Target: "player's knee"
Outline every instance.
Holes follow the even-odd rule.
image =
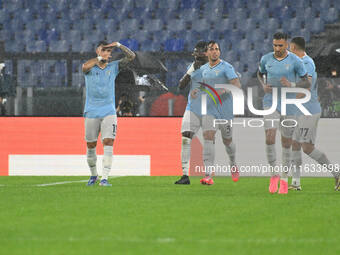
[[[313,144],[303,143],[302,146],[303,152],[308,155],[314,150],[314,146]]]
[[[224,145],[229,146],[231,144],[232,140],[232,138],[223,138],[223,141]]]
[[[206,140],[214,140],[215,136],[215,131],[204,131],[203,134],[203,138]]]
[[[267,145],[271,145],[275,144],[276,130],[274,129],[269,129],[265,131],[266,143]]]
[[[182,137],[186,137],[187,138],[192,139],[192,138],[194,134],[195,133],[188,131],[184,131],[186,132],[182,132]]]
[[[87,148],[92,149],[96,147],[97,145],[97,141],[93,142],[87,142]]]
[[[114,140],[115,139],[108,138],[104,138],[103,141],[103,145],[106,146],[113,146]]]
[[[297,151],[299,151],[301,148],[300,142],[299,144],[297,141],[293,140],[292,145],[292,150]]]
[[[286,148],[290,148],[292,143],[292,139],[290,138],[289,138],[282,136],[281,140],[282,144],[283,147]]]

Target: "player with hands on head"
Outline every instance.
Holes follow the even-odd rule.
[[[85,76],[86,94],[86,99],[84,111],[85,123],[85,139],[87,143],[87,162],[91,172],[91,176],[87,184],[89,186],[93,186],[98,179],[97,166],[96,167],[97,157],[96,152],[97,140],[100,132],[104,150],[102,176],[100,183],[101,186],[112,186],[108,181],[108,177],[110,173],[112,163],[113,145],[117,128],[117,118],[115,106],[115,80],[120,70],[124,68],[131,61],[135,58],[135,54],[129,49],[118,42],[109,43],[102,41],[98,43],[96,50],[97,57],[89,60],[83,64],[82,69]],[[109,62],[113,48],[119,48],[124,52],[125,57],[119,60]]]

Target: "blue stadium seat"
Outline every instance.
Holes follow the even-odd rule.
[[[72,86],[74,86],[83,87],[85,84],[85,79],[83,74],[81,73],[73,73],[72,76]]]
[[[186,22],[181,19],[172,19],[167,22],[167,30],[172,31],[181,31],[186,29]]]
[[[16,13],[20,16],[20,19],[24,22],[22,23],[26,23],[26,24],[32,21],[33,19],[33,15],[32,11],[29,10],[31,9],[25,9],[24,11]],[[3,10],[0,10],[0,22],[1,24],[1,18],[2,20],[1,16],[3,15],[1,12]],[[17,18],[16,16],[15,18]]]
[[[256,27],[256,22],[255,22],[251,19],[247,19],[245,20],[238,20],[237,23],[237,28],[242,31],[247,32],[254,30]]]
[[[49,51],[52,52],[68,52],[70,48],[70,42],[66,40],[62,40],[60,41],[51,41],[49,45]]]
[[[191,29],[195,31],[201,32],[202,31],[210,30],[211,26],[211,22],[210,22],[205,19],[201,19],[193,21],[192,20],[192,25]]]
[[[260,42],[264,40],[265,36],[265,34],[264,30],[258,29],[254,29],[252,30],[248,30],[250,31],[246,33],[246,38],[250,41],[254,43]]]
[[[312,20],[311,27],[310,31],[313,33],[317,33],[321,32],[324,28],[324,23],[322,19],[320,18],[315,18]]]
[[[140,1],[135,1],[135,6],[138,8],[155,8],[156,5],[156,1],[154,0],[138,0]]]
[[[148,20],[144,20],[144,22],[143,26],[144,30],[147,30],[151,32],[152,31],[158,31],[163,30],[163,24],[162,20],[158,19],[150,20],[149,18]]]
[[[20,31],[15,32],[15,39],[18,40],[24,40],[24,42],[32,41],[35,40],[35,35],[33,31],[31,30],[26,30],[22,32]]]
[[[233,27],[233,20],[229,18],[227,19],[222,19],[219,23],[215,25],[215,30],[218,31],[222,31],[220,32],[227,30],[231,30]]]
[[[53,28],[47,31],[47,36],[46,41],[49,42],[54,40],[58,40],[59,38],[59,33],[55,30],[57,29]]]
[[[139,30],[140,25],[140,21],[136,19],[127,19],[123,20],[120,24],[120,28],[123,29],[130,31]]]
[[[228,18],[235,21],[240,24],[246,20],[248,15],[247,12],[248,12],[247,9],[240,8],[236,8],[238,9],[234,9],[231,13],[230,11],[229,16]]]
[[[321,18],[327,23],[331,23],[337,21],[339,18],[338,10],[337,9],[333,7],[334,8],[326,9],[322,9],[321,12]]]
[[[93,20],[90,20],[86,19],[84,20],[78,21],[73,23],[72,28],[73,30],[77,30],[86,32],[90,33],[93,29],[94,28],[94,24]]]
[[[181,9],[177,11],[179,11],[180,18],[184,21],[195,21],[199,19],[200,17],[200,13],[198,9],[187,9],[185,10]]]
[[[250,18],[255,22],[266,21],[269,17],[270,10],[263,6],[262,7],[250,11]]]
[[[108,19],[106,20],[101,20],[96,22],[96,26],[97,30],[98,30],[104,33],[107,33],[112,32],[110,33],[117,31],[117,21],[113,19]]]
[[[80,43],[80,42],[82,38],[81,32],[78,30],[71,30],[69,31],[64,31],[62,34],[62,39],[65,40],[70,40],[72,44],[76,43]]]
[[[47,46],[46,42],[42,40],[37,40],[39,41],[35,41],[35,52],[46,52],[47,50]]]
[[[139,44],[137,40],[135,39],[123,39],[119,41],[121,42],[120,43],[126,46],[132,50],[134,51],[138,51],[139,49]]]
[[[292,1],[289,1],[289,3],[290,7],[294,9],[299,8],[306,8],[308,4],[307,1],[303,0],[296,0]],[[311,1],[314,2],[319,2],[317,1]]]
[[[165,51],[183,51],[184,49],[184,40],[182,39],[169,39],[165,41]]]
[[[6,43],[5,46],[5,51],[12,52],[23,52],[25,49],[25,42],[22,40],[14,40],[10,43]]]
[[[273,18],[269,18],[266,23],[262,23],[262,25],[260,22],[260,28],[263,29],[267,29],[268,31],[268,32],[272,33],[278,29],[279,28],[279,24],[277,20],[278,19]]]
[[[26,29],[33,31],[38,31],[42,29],[45,29],[46,27],[46,23],[41,19],[38,19],[34,20],[30,23],[26,24]]]

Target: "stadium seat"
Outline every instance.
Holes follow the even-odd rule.
[[[144,20],[143,27],[146,30],[150,31],[150,32],[163,30],[163,24],[162,20],[158,19],[153,19],[155,20],[146,19],[148,20]]]
[[[200,20],[193,21],[192,24],[191,29],[195,31],[199,32],[207,30],[210,30],[211,26],[211,23],[205,19],[198,19]]]
[[[237,28],[242,31],[244,32],[248,32],[254,30],[256,27],[256,22],[255,22],[251,19],[247,19],[245,20],[237,20]]]
[[[181,19],[172,19],[167,22],[167,30],[172,31],[179,31],[186,30],[186,22]]]
[[[320,18],[315,18],[312,20],[311,27],[310,31],[313,33],[318,33],[322,31],[324,27],[324,23],[322,19]]]
[[[183,9],[179,10],[180,19],[184,21],[191,21],[189,22],[195,21],[200,19],[200,13],[198,9],[194,9],[182,10]]]
[[[165,41],[165,51],[183,51],[184,49],[184,40],[182,39],[169,39]]]
[[[327,23],[331,23],[337,21],[339,18],[338,10],[337,9],[333,7],[334,8],[326,9],[322,9],[321,12],[321,18]]]
[[[123,29],[130,31],[139,30],[140,25],[140,21],[136,19],[127,19],[123,20],[120,24],[120,28]]]
[[[139,49],[139,44],[137,40],[135,39],[121,39],[123,40],[118,41],[122,44],[126,46],[130,49],[134,51],[138,51]]]
[[[232,20],[229,18],[225,19],[223,19],[217,24],[215,24],[215,30],[218,31],[222,31],[220,32],[227,30],[231,30],[233,27],[233,20]]]
[[[62,40],[60,41],[51,41],[49,45],[49,51],[52,52],[68,52],[70,48],[70,42],[66,40]]]

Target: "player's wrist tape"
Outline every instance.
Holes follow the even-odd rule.
[[[291,86],[292,88],[296,87],[296,83],[292,82],[291,81]]]
[[[117,47],[120,47],[121,45],[118,41],[117,43]]]
[[[104,58],[101,56],[97,56],[97,60],[100,61]]]
[[[195,71],[193,63],[189,69],[188,68],[187,74],[191,76],[191,74]]]

